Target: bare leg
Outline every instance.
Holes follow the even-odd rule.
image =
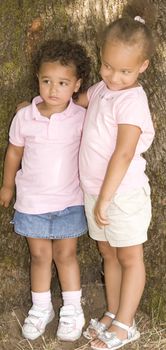
[[[52,242],[51,240],[43,239],[27,238],[31,256],[31,288],[33,292],[45,292],[49,290],[50,288],[51,276],[52,254]]]
[[[121,285],[121,280],[122,276],[121,271],[121,267],[118,260],[117,255],[117,249],[113,247],[112,248],[108,242],[98,242],[98,244],[99,250],[103,258],[104,262],[104,276],[105,280],[106,296],[107,300],[108,310],[109,311],[115,314],[116,314],[119,306],[120,291]]]
[[[113,247],[111,247],[109,243],[104,241],[99,241],[98,244],[99,250],[104,262],[104,272],[105,284],[106,292],[107,306],[107,310],[116,315],[119,305],[120,292],[121,284],[121,267],[117,258],[117,249]],[[110,326],[112,322],[111,318],[105,315],[99,320],[108,327]],[[91,336],[95,336],[95,330],[91,329],[89,329],[89,334],[90,332]]]
[[[57,268],[60,282],[62,291],[76,291],[80,290],[81,286],[80,285],[80,273],[78,261],[77,256],[77,242],[78,238],[71,238],[67,239],[55,240],[53,242],[53,258]]]
[[[30,310],[22,328],[22,335],[26,338],[31,340],[35,340],[44,333],[46,325],[51,322],[54,317],[54,313],[53,308],[51,301],[50,285],[51,279],[52,252],[52,240],[43,239],[27,238],[31,256],[31,280],[32,302],[32,307]]]
[[[136,246],[129,247],[123,248],[117,248],[117,254],[119,262],[122,268],[122,282],[121,287],[120,300],[118,310],[116,316],[116,320],[117,320],[129,326],[132,326],[134,316],[140,301],[144,289],[145,281],[145,270],[143,258],[143,248],[141,244]],[[127,337],[127,333],[115,325],[111,325],[109,329],[110,332],[116,332],[117,337],[120,339],[124,339]],[[97,339],[98,340],[91,342],[95,345],[102,348],[106,346],[101,341]]]
[[[118,258],[121,265],[123,273],[121,291],[120,302],[117,314],[116,319],[125,324],[131,326],[133,322],[134,317],[142,296],[145,284],[145,269],[143,257],[143,245],[139,245],[130,247],[122,248],[118,248]],[[114,326],[112,326],[111,332],[116,330],[117,336],[125,338],[126,336],[126,332]]]
[[[54,241],[53,246],[53,258],[57,268],[62,291],[63,306],[60,311],[60,317],[57,331],[57,335],[58,339],[65,341],[74,341],[80,338],[85,321],[83,311],[81,305],[81,294],[80,277],[80,273],[78,261],[77,256],[77,242],[78,238],[68,238]]]

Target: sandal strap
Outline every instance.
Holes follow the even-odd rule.
[[[113,319],[112,324],[122,329],[127,331],[128,332],[130,328],[129,326],[116,320],[114,320]]]
[[[91,319],[89,325],[89,327],[87,328],[95,330],[97,333],[100,333],[106,330],[106,325],[99,321],[97,320],[99,319]]]
[[[109,317],[114,320],[115,319],[115,315],[112,313],[108,311],[107,312],[106,311],[104,315]]]

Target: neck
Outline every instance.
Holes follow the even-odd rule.
[[[68,101],[68,103],[56,106],[49,105],[44,101],[40,103],[37,106],[37,107],[39,111],[42,115],[43,116],[48,117],[46,118],[50,118],[52,114],[56,113],[60,113],[62,112],[68,107],[69,103]]]

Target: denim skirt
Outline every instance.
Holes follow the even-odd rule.
[[[27,237],[42,239],[58,239],[73,238],[81,236],[87,232],[87,223],[84,210],[84,206],[78,205],[79,206],[74,206],[66,208],[64,210],[35,215],[31,214],[22,213],[15,210],[14,217],[12,222],[14,225],[14,229],[16,233],[21,235]]]

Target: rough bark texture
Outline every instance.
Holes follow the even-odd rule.
[[[1,68],[0,72],[1,78],[0,87],[1,91],[0,110],[0,153],[1,171],[8,138],[8,128],[17,104],[23,100],[30,100],[36,93],[33,83],[30,62],[31,54],[36,46],[46,39],[54,37],[59,38],[73,38],[84,44],[93,60],[92,81],[98,80],[99,52],[97,43],[97,34],[103,23],[107,23],[121,13],[123,8],[127,1],[117,0],[60,0],[56,1],[46,0],[7,0],[0,2],[1,30],[0,36]],[[166,49],[164,45],[166,8],[164,0],[155,1],[159,9],[159,17],[156,29],[160,37],[160,43],[156,54],[147,73],[144,77],[143,82],[148,95],[156,131],[156,137],[152,147],[146,155],[148,163],[148,173],[152,187],[153,219],[149,231],[149,240],[145,247],[145,253],[147,272],[147,284],[142,303],[143,309],[153,314],[159,319],[166,319],[166,275],[165,270],[166,262],[165,255],[166,247],[165,243],[166,225],[164,221],[164,209],[165,201],[164,197],[165,181],[165,161],[164,157],[166,132],[164,128],[165,124],[165,68],[164,64]],[[1,237],[0,254],[1,289],[0,298],[0,310],[8,309],[18,304],[23,304],[30,297],[29,288],[29,256],[27,246],[24,239],[16,236],[13,232],[10,222],[13,212],[12,207],[7,210],[0,208]],[[85,284],[100,278],[100,260],[94,243],[86,237],[81,239],[79,245],[79,254],[83,279]],[[54,289],[58,284],[56,278],[53,279]]]

